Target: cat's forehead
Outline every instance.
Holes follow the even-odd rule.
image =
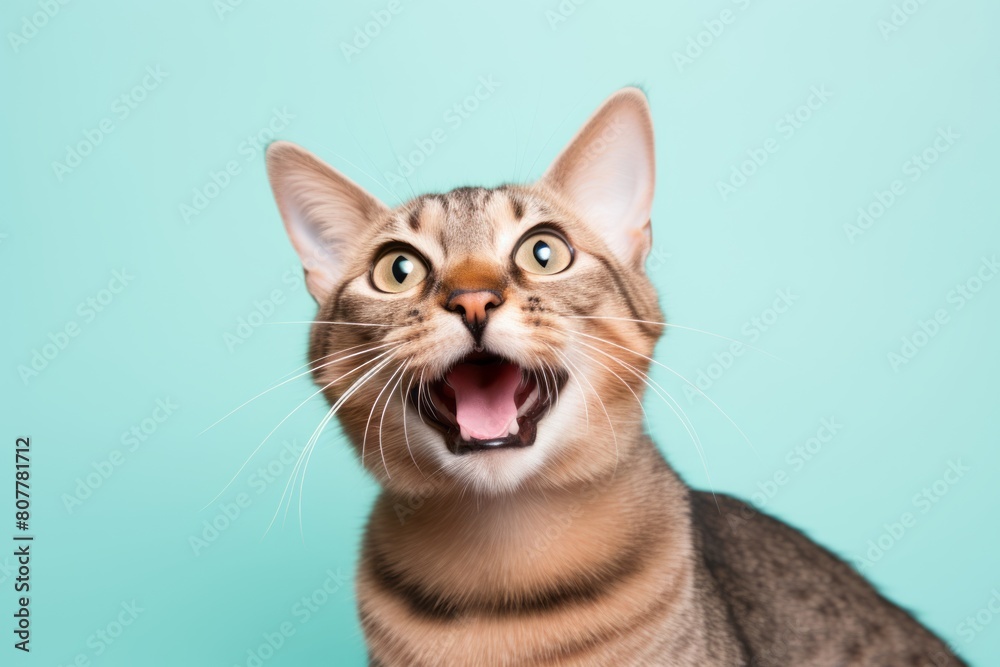
[[[550,209],[531,191],[511,186],[501,186],[496,188],[474,187],[458,188],[445,193],[421,195],[395,210],[390,227],[394,233],[410,237],[417,236],[432,242],[449,255],[476,254],[511,243],[524,227],[543,217]]]

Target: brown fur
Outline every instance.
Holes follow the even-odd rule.
[[[282,212],[300,254],[307,245],[295,217],[337,212],[340,235],[329,239],[338,269],[306,264],[311,289],[321,305],[309,347],[316,381],[334,406],[369,369],[375,371],[340,407],[338,418],[363,464],[385,488],[371,514],[357,580],[358,606],[373,665],[925,665],[939,667],[961,664],[938,639],[877,592],[848,566],[795,530],[730,498],[691,491],[675,474],[644,431],[641,400],[662,317],[654,289],[641,268],[649,242],[648,217],[613,241],[580,210],[571,185],[579,170],[604,159],[594,140],[614,141],[637,116],[640,140],[652,142],[644,98],[627,90],[602,108],[538,185],[462,189],[418,198],[396,209],[377,206],[347,179],[298,148],[279,143],[269,151],[269,169]],[[530,448],[452,455],[406,397],[412,387],[438,376],[472,349],[471,336],[444,303],[453,289],[490,289],[504,296],[483,334],[485,347],[526,367],[564,371],[569,378]],[[570,240],[576,256],[569,270],[553,276],[526,276],[510,262],[517,239],[540,225],[558,229]],[[400,295],[378,293],[367,276],[379,247],[404,242],[426,258],[431,272],[420,286]],[[290,207],[308,191],[308,204],[298,213]],[[324,196],[352,201],[324,204]]]

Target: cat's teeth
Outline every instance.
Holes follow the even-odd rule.
[[[508,435],[517,435],[519,432],[519,425],[516,417],[512,419],[508,427]]]
[[[467,431],[465,427],[460,425],[460,434],[463,439],[467,441],[471,440],[471,434]]]
[[[430,392],[429,396],[433,407],[441,414],[454,420],[454,416],[452,412],[447,408],[433,392]]]
[[[528,397],[523,403],[519,409],[516,416],[518,417],[522,416],[532,407],[539,397],[539,388],[536,386]]]

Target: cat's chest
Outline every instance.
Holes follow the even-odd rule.
[[[375,522],[359,569],[358,596],[363,625],[372,651],[387,664],[442,664],[441,656],[448,655],[447,664],[537,664],[554,660],[557,664],[659,664],[648,656],[691,654],[693,666],[701,649],[697,641],[668,646],[697,614],[692,614],[694,577],[684,530],[672,530],[618,510],[605,521],[600,510],[567,503],[560,511],[490,519],[487,530],[448,531],[430,522],[404,530]]]

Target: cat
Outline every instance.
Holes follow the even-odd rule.
[[[675,473],[645,431],[641,402],[664,319],[643,263],[650,250],[655,167],[652,119],[644,92],[628,87],[608,97],[535,184],[459,188],[443,194],[424,194],[392,209],[306,150],[285,141],[269,145],[266,156],[269,180],[291,242],[302,259],[307,287],[319,307],[308,345],[314,380],[332,406],[319,430],[335,415],[363,465],[383,486],[368,521],[356,583],[357,604],[372,665],[635,665],[962,666],[949,648],[905,611],[883,597],[851,567],[798,531],[732,497],[692,490]]]

